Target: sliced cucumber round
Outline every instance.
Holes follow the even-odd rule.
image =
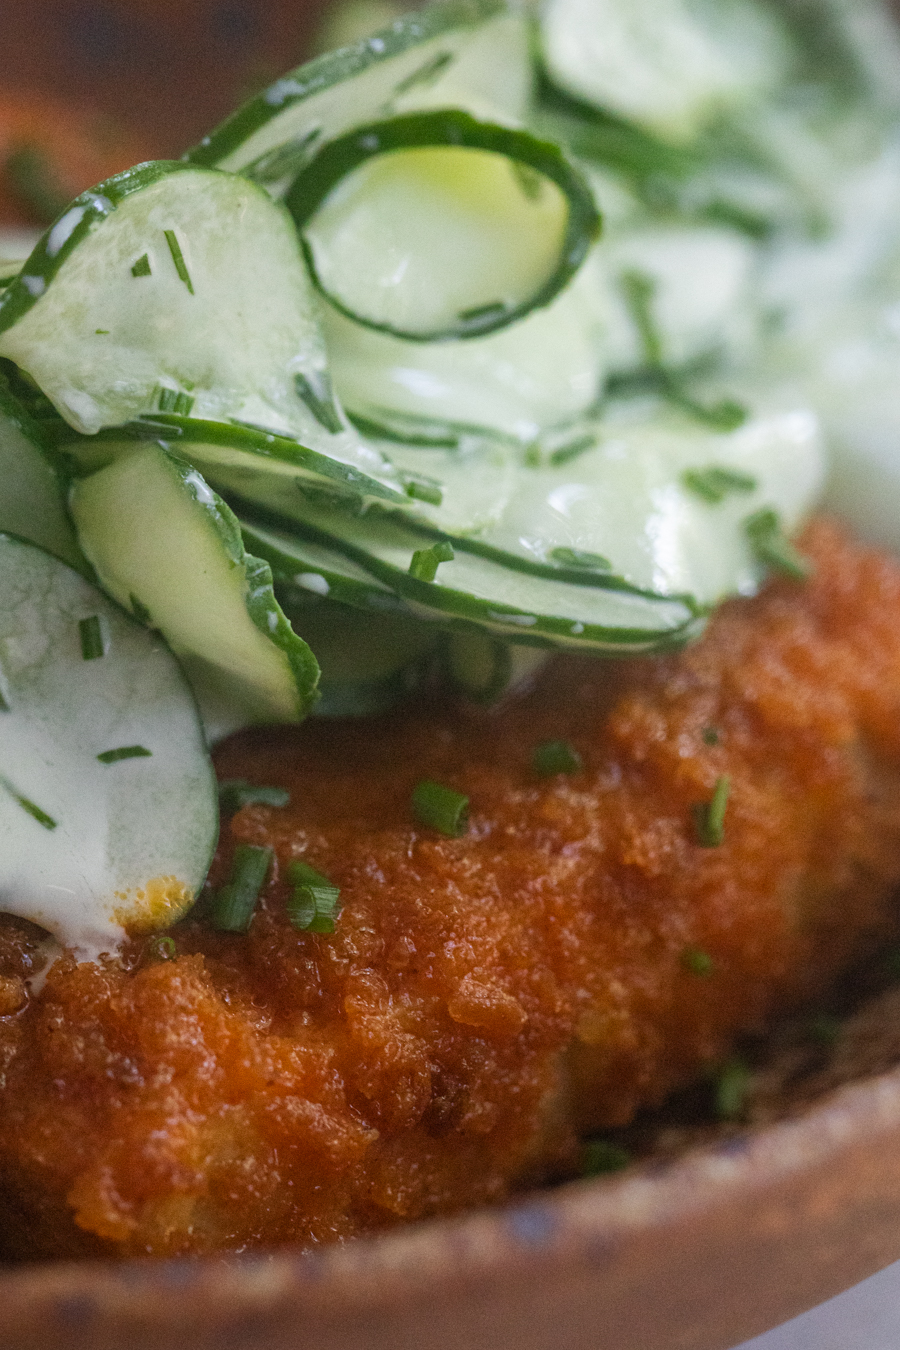
[[[9,531],[41,546],[80,570],[86,567],[65,509],[61,482],[50,462],[50,449],[40,428],[14,396],[4,375],[0,372],[0,527],[0,531]]]
[[[81,196],[43,237],[20,274],[0,298],[0,352],[25,369],[72,427],[88,435],[148,413],[192,414],[199,419],[245,421],[292,438],[360,473],[390,475],[389,468],[350,428],[332,394],[309,281],[291,219],[262,190],[240,177],[182,164],[163,163],[140,166]]]
[[[365,125],[325,145],[295,180],[284,200],[302,233],[311,275],[336,309],[365,325],[409,340],[428,341],[478,337],[497,330],[550,303],[580,266],[599,230],[599,216],[588,184],[557,147],[520,130],[478,120],[457,108],[413,113]]]
[[[747,103],[788,78],[794,50],[772,7],[749,0],[718,0],[714,3],[692,4],[683,0],[548,0],[541,17],[543,53],[551,78],[565,90],[590,103],[634,121],[672,142],[690,140],[720,111]]]
[[[443,106],[469,107],[469,100],[488,101],[514,120],[524,116],[531,80],[528,26],[523,14],[508,10],[503,0],[447,0],[404,15],[380,32],[307,63],[278,80],[242,107],[187,154],[191,161],[249,175],[280,197],[314,152],[326,142],[375,117],[412,108],[439,97]]]
[[[203,713],[214,734],[253,722],[297,721],[315,701],[318,668],[309,647],[293,632],[273,595],[269,565],[244,551],[238,524],[228,507],[209,487],[196,469],[182,464],[156,445],[139,448],[71,486],[70,507],[82,547],[109,594],[160,631],[179,657],[199,697]]]
[[[193,698],[178,665],[158,635],[148,632],[76,572],[41,549],[7,535],[0,535],[0,826],[0,909],[38,923],[83,960],[116,950],[127,928],[147,931],[168,926],[186,910],[204,880],[217,836],[218,816],[215,783]]]
[[[310,510],[308,520],[290,531],[253,524],[254,545],[281,575],[309,571],[308,548],[313,544],[333,555],[340,555],[402,598],[412,613],[455,627],[460,621],[507,640],[618,656],[660,650],[685,643],[700,632],[704,621],[690,598],[647,596],[613,577],[600,582],[582,573],[584,583],[551,577],[501,565],[478,554],[454,549],[446,539],[436,541],[443,546],[436,552],[428,540],[400,520],[369,513],[362,517],[320,507]],[[422,552],[432,555],[427,572],[420,565]]]
[[[461,630],[448,635],[444,645],[445,667],[452,682],[468,699],[486,706],[494,705],[510,695],[528,687],[547,660],[549,654],[541,649],[504,642],[475,630],[469,631]]]
[[[355,323],[330,306],[323,306],[322,321],[335,387],[350,412],[377,423],[390,416],[410,419],[411,435],[419,431],[427,440],[429,422],[456,424],[464,421],[529,443],[547,426],[578,416],[595,402],[610,370],[610,328],[615,316],[595,250],[556,299],[500,332],[462,342],[426,343],[406,341]]]

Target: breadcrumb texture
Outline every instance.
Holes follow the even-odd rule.
[[[220,774],[290,789],[289,807],[246,806],[225,827],[211,882],[223,882],[235,843],[272,844],[277,859],[247,937],[215,934],[198,918],[174,928],[177,960],[137,937],[121,962],[53,965],[39,994],[26,994],[37,935],[11,920],[0,929],[0,1170],[7,1230],[16,1254],[175,1254],[279,1244],[316,1244],[505,1197],[512,1188],[565,1173],[575,1163],[579,1133],[623,1124],[728,1055],[737,1037],[816,997],[849,965],[897,930],[895,888],[900,877],[900,565],[851,545],[833,524],[816,522],[801,542],[817,568],[812,582],[774,581],[759,598],[725,604],[698,645],[675,657],[624,664],[559,659],[530,694],[495,711],[432,705],[381,719],[251,731],[229,741],[217,755]],[[343,911],[332,937],[294,931],[285,916],[287,864],[301,857],[341,886]],[[471,798],[470,832],[453,840],[413,823],[409,795],[423,777],[449,785]],[[732,779],[722,847],[700,846],[691,814],[725,774]],[[582,755],[582,772],[540,779],[530,764],[535,745],[565,739]],[[686,954],[697,950],[712,959],[706,974]]]

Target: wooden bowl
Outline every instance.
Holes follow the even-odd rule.
[[[310,1254],[235,1255],[197,1260],[29,1265],[0,1270],[0,1347],[23,1350],[379,1350],[541,1350],[556,1344],[568,1350],[723,1350],[821,1301],[900,1256],[900,1068],[872,1072],[900,1059],[898,1002],[889,998],[872,1013],[855,1065],[844,1066],[842,1087],[824,1078],[817,1096],[783,1094],[782,1119],[635,1167],[618,1177],[575,1183],[523,1197],[504,1208],[430,1223]],[[31,89],[123,115],[148,137],[157,155],[177,154],[229,110],[243,93],[300,60],[321,8],[309,0],[35,0],[3,7],[0,86]],[[880,1053],[870,1054],[880,1017]]]

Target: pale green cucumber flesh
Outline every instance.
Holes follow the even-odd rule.
[[[145,930],[168,926],[189,906],[205,877],[217,836],[218,816],[215,784],[193,698],[176,661],[159,636],[146,630],[77,573],[40,548],[0,534],[0,682],[4,707],[0,711],[0,814],[0,909],[38,923],[83,960],[117,948],[124,936],[123,925]],[[103,653],[85,660],[83,643],[85,623],[98,634]]]
[[[160,163],[125,173],[78,199],[45,235],[0,302],[0,351],[29,374],[72,427],[87,435],[147,413],[191,412],[196,419],[245,421],[294,440],[361,473],[390,477],[389,466],[360,441],[333,398],[311,290],[295,231],[288,215],[259,188],[240,177],[181,164]]]
[[[461,620],[507,640],[615,655],[657,650],[681,644],[698,634],[703,624],[695,606],[682,598],[652,597],[613,585],[574,584],[542,575],[531,575],[458,549],[453,560],[441,564],[433,583],[410,575],[411,558],[428,542],[400,521],[370,514],[359,518],[318,505],[300,527],[293,521],[291,533],[270,524],[265,531],[273,549],[283,561],[297,549],[298,567],[306,570],[305,550],[311,542],[344,557],[402,598],[413,613],[455,627]]]
[[[599,230],[599,216],[588,183],[557,146],[518,129],[477,119],[459,109],[414,112],[364,125],[325,145],[291,186],[285,201],[302,233],[312,276],[333,305],[361,324],[408,339],[428,341],[478,337],[503,328],[551,302],[582,263]]]
[[[274,597],[268,565],[244,551],[237,522],[221,499],[209,488],[196,469],[184,466],[156,446],[145,446],[72,485],[70,507],[82,547],[107,591],[124,605],[133,608],[162,633],[182,661],[214,731],[255,721],[295,721],[302,717],[315,699],[318,669],[309,648],[292,631]]]
[[[45,444],[41,430],[10,391],[4,376],[0,371],[0,530],[10,532],[41,546],[81,571],[86,567],[65,509],[63,490],[58,476],[48,459],[49,447]]]

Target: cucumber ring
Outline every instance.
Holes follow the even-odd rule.
[[[499,330],[552,301],[578,269],[600,231],[601,217],[586,179],[557,146],[523,130],[479,120],[459,108],[411,113],[363,125],[325,145],[293,182],[284,201],[297,226],[313,281],[330,303],[348,318],[369,328],[412,341],[443,341],[480,337]],[[517,303],[490,303],[459,313],[453,323],[419,329],[396,325],[376,315],[363,313],[326,285],[306,231],[332,191],[350,173],[372,159],[398,151],[441,148],[483,151],[498,155],[554,184],[566,200],[568,212],[555,267],[530,293]]]

